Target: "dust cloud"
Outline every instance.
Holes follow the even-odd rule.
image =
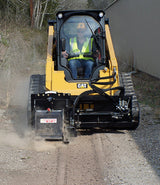
[[[25,136],[24,137],[20,137],[16,132],[7,132],[6,130],[2,130],[0,133],[0,146],[7,146],[15,148],[22,150],[30,150],[39,152],[52,150],[56,148],[56,146],[60,146],[61,145],[60,143],[46,142],[44,139],[34,135],[36,134],[33,131],[29,130],[25,132]]]
[[[0,65],[0,112],[3,112],[0,115],[0,145],[21,148],[30,149],[39,151],[54,148],[54,147],[51,143],[45,144],[42,138],[37,139],[34,132],[28,127],[27,118],[27,111],[28,97],[30,74],[43,74],[45,69],[45,52],[41,50],[42,45],[45,49],[44,43],[46,43],[41,33],[34,33],[31,29],[27,29],[19,31],[15,26],[8,35],[9,40],[9,44],[7,48],[5,48],[5,53],[2,59],[2,65]]]

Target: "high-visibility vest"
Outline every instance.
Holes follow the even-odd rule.
[[[92,55],[92,51],[93,39],[91,38],[92,39],[87,38],[82,47],[81,51],[79,50],[77,42],[77,38],[75,37],[73,38],[71,38],[70,41],[70,55],[73,56],[71,55],[75,56],[73,55],[78,55],[80,56],[73,57],[68,59],[68,60],[77,59],[92,60],[94,60],[93,57],[85,57],[84,54],[87,54]]]

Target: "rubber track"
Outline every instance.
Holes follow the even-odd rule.
[[[45,90],[45,75],[41,75],[37,74],[39,75],[32,75],[30,79],[30,95],[33,94],[43,93]]]
[[[30,78],[29,90],[28,101],[27,111],[28,123],[30,126],[31,122],[31,96],[32,94],[36,94],[45,92],[45,75],[35,74],[37,75],[32,75]]]
[[[135,130],[138,127],[139,123],[139,114],[140,110],[139,109],[139,105],[135,92],[132,80],[131,74],[129,73],[124,73],[120,74],[120,81],[121,85],[125,88],[125,95],[133,96],[132,97],[132,113],[133,121],[134,119],[137,123],[135,125]]]

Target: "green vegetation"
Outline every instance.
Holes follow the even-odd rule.
[[[146,74],[147,73],[138,72],[138,73],[133,75],[133,80],[135,87],[136,93],[141,104],[142,103],[148,105],[153,108],[155,109],[155,111],[159,110],[160,112],[160,90],[159,92],[160,87],[160,83],[159,79],[157,79],[151,76]]]
[[[46,27],[49,19],[54,19],[55,17],[56,12],[61,9],[61,3],[66,0],[59,1],[57,0],[26,0],[0,0],[0,18],[1,18],[8,22],[14,22],[14,23],[27,26],[28,25],[33,25],[31,26],[40,29],[42,29],[42,27]]]
[[[2,44],[6,47],[10,46],[9,45],[9,39],[1,33],[0,36],[0,44]]]

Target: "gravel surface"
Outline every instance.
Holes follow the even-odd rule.
[[[160,135],[159,137],[160,122],[152,120],[152,109],[145,106],[141,105],[142,115],[141,124],[136,131],[115,131],[117,132],[106,131],[106,133],[78,133],[77,137],[71,140],[70,144],[66,145],[60,142],[47,142],[35,136],[33,132],[26,127],[25,114],[25,108],[19,105],[15,105],[7,109],[0,109],[0,184],[5,185],[20,185],[24,184],[29,185],[79,185],[83,184],[92,185],[118,185],[122,184],[131,185],[156,185],[160,184]]]

